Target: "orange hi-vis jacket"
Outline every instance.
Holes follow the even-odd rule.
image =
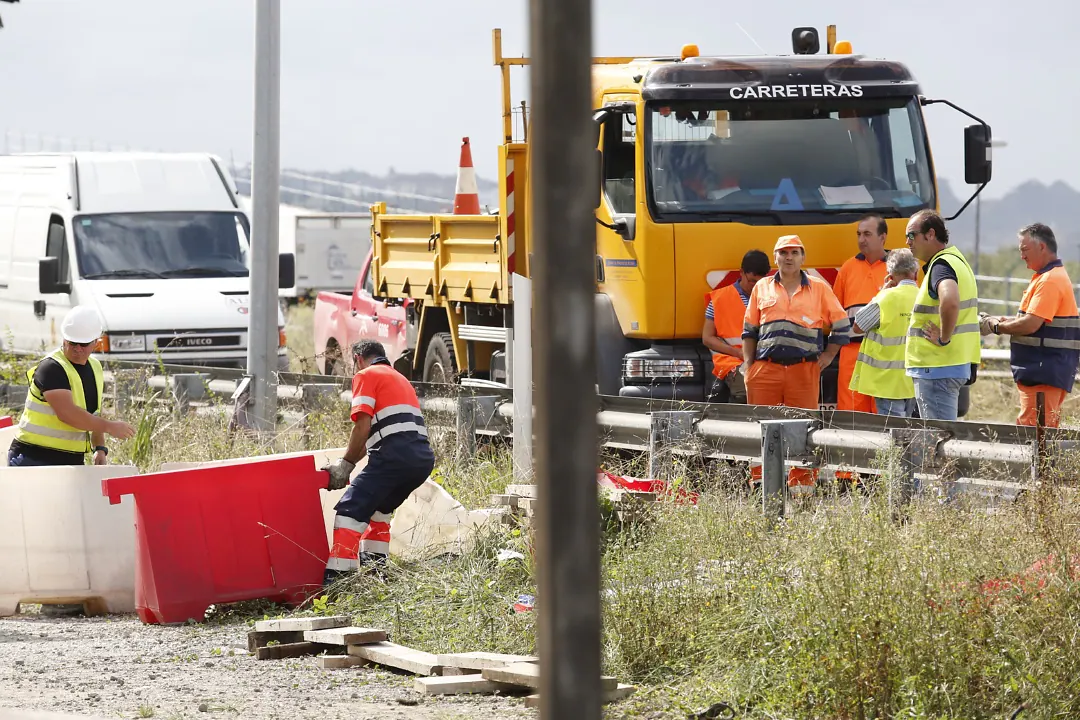
[[[709,296],[713,311],[713,320],[717,336],[730,346],[737,348],[742,348],[742,338],[743,320],[746,308],[741,291],[737,283],[712,290]],[[712,357],[713,361],[713,374],[718,378],[723,378],[739,368],[743,360],[723,353],[714,353]]]
[[[779,273],[760,281],[754,286],[744,318],[743,339],[757,340],[755,359],[787,361],[817,357],[824,349],[827,334],[830,343],[842,346],[849,342],[851,323],[828,283],[801,271],[801,286],[790,298],[780,281]]]
[[[888,252],[880,261],[870,264],[861,252],[845,262],[839,271],[833,287],[833,291],[838,301],[847,313],[849,319],[853,324],[855,315],[860,309],[870,303],[884,285],[888,274],[886,261]],[[852,331],[851,342],[860,342],[863,336]]]
[[[372,421],[366,446],[368,452],[374,456],[384,442],[398,443],[422,440],[426,445],[428,435],[417,396],[410,382],[387,363],[380,362],[358,372],[353,379],[353,396],[350,416],[354,423],[361,413],[371,416]]]

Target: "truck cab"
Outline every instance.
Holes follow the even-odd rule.
[[[799,234],[806,248],[805,269],[832,283],[843,263],[857,253],[856,224],[869,211],[881,215],[890,227],[887,248],[903,247],[906,220],[919,209],[939,207],[933,160],[923,113],[928,101],[910,71],[902,63],[854,55],[849,43],[836,43],[830,28],[827,52],[820,54],[816,30],[796,28],[791,56],[701,57],[695,46],[685,46],[678,56],[593,58],[593,81],[598,167],[595,310],[597,323],[598,388],[605,395],[705,401],[712,380],[710,353],[699,340],[708,292],[737,280],[741,258],[751,248],[769,252],[780,235]],[[505,58],[495,30],[495,63],[502,69],[504,142],[499,149],[501,202],[499,216],[390,216],[379,206],[372,213],[376,295],[415,301],[420,319],[418,359],[428,343],[449,333],[461,374],[489,382],[502,379],[513,275],[529,278],[532,241],[527,107],[511,103],[510,68],[529,64],[528,58]],[[989,128],[980,120],[965,132],[967,180],[981,189],[990,180]],[[835,404],[836,367],[823,375],[822,405]]]

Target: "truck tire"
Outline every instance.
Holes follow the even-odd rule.
[[[427,383],[435,383],[454,384],[457,380],[456,358],[451,335],[445,331],[433,335],[428,345],[423,366],[423,381]]]
[[[341,354],[340,348],[336,342],[331,341],[327,346],[323,356],[324,362],[324,374],[329,376],[344,375],[344,361]]]

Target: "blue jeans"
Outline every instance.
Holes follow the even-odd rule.
[[[958,395],[967,380],[956,378],[947,378],[933,379],[913,378],[917,404],[921,418],[929,420],[931,419],[953,421],[957,420],[958,414]]]
[[[911,417],[915,404],[914,398],[900,399],[894,399],[877,397],[874,398],[877,414],[885,416],[904,417]]]

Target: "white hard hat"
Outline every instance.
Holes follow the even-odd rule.
[[[93,307],[83,305],[72,308],[63,319],[61,326],[61,334],[64,340],[77,343],[88,343],[98,340],[102,333],[102,323],[98,313]]]

